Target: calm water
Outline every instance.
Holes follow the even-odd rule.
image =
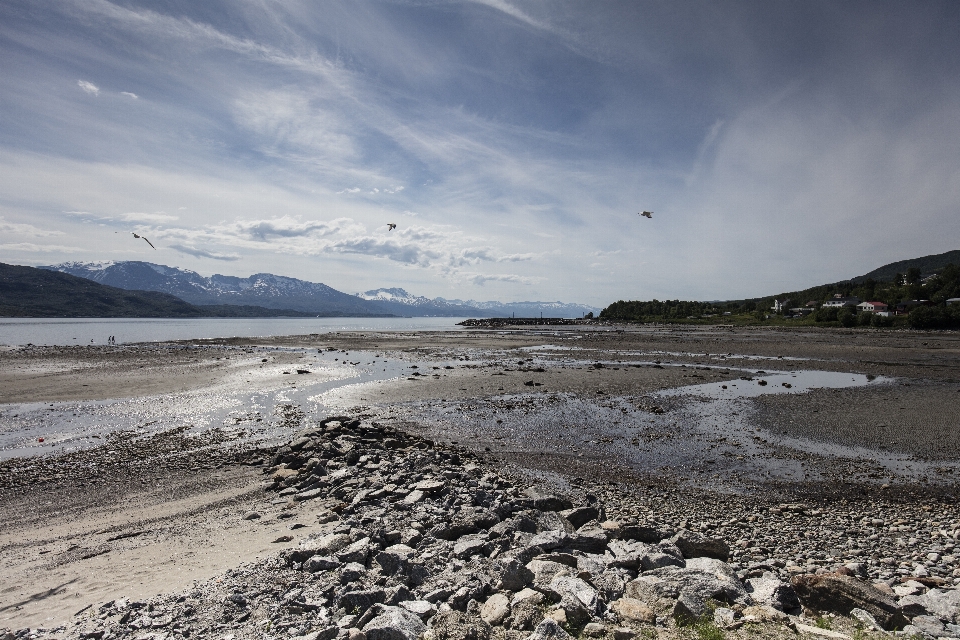
[[[210,338],[279,336],[344,331],[375,331],[460,330],[457,324],[465,318],[324,318],[142,319],[0,318],[0,345],[55,345],[106,344],[109,336],[115,336],[117,344]]]

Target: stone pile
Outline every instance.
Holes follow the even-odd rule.
[[[83,612],[74,625],[50,633],[73,638],[294,638],[301,640],[559,640],[582,636],[627,640],[639,635],[650,637],[689,625],[707,625],[732,631],[743,627],[846,637],[816,624],[826,612],[847,616],[862,628],[928,637],[960,637],[960,593],[938,579],[917,576],[894,587],[857,577],[857,567],[815,574],[797,573],[790,579],[775,571],[745,572],[728,563],[732,551],[726,542],[698,531],[663,524],[609,519],[607,503],[589,492],[575,501],[541,485],[527,486],[496,473],[466,451],[446,448],[389,427],[348,418],[328,418],[276,451],[266,472],[276,508],[293,513],[302,502],[319,501],[325,505],[309,535],[268,559],[243,566],[187,592],[140,602],[117,600]],[[256,521],[262,514],[252,510],[241,517]],[[0,639],[27,637],[11,632]]]

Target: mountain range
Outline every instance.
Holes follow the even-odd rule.
[[[597,313],[599,309],[585,305],[556,302],[535,302],[507,303],[433,299],[412,295],[400,288],[382,288],[355,295],[344,293],[326,285],[267,273],[259,273],[246,278],[216,274],[207,278],[193,271],[139,261],[91,263],[69,262],[39,268],[66,273],[116,288],[168,293],[192,305],[241,305],[288,310],[322,316],[408,316],[481,317],[498,316],[535,317],[542,314],[546,317],[581,317],[589,311]]]

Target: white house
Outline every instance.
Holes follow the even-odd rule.
[[[823,303],[822,307],[835,307],[839,308],[846,307],[855,307],[860,303],[860,299],[855,297],[836,297]]]
[[[865,301],[855,306],[857,306],[858,311],[875,313],[888,311],[888,305],[882,302],[874,301]]]

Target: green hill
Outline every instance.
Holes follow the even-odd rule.
[[[905,274],[911,268],[919,269],[923,278],[940,271],[950,263],[960,265],[960,250],[953,250],[945,253],[898,261],[880,267],[864,275],[851,279],[854,283],[859,284],[871,279],[880,282],[892,282],[897,274]]]
[[[252,306],[216,305],[208,306],[192,305],[172,295],[158,292],[125,290],[103,285],[90,280],[59,272],[0,263],[0,317],[97,317],[126,318],[252,317],[309,316],[315,315],[287,310],[268,309]]]

